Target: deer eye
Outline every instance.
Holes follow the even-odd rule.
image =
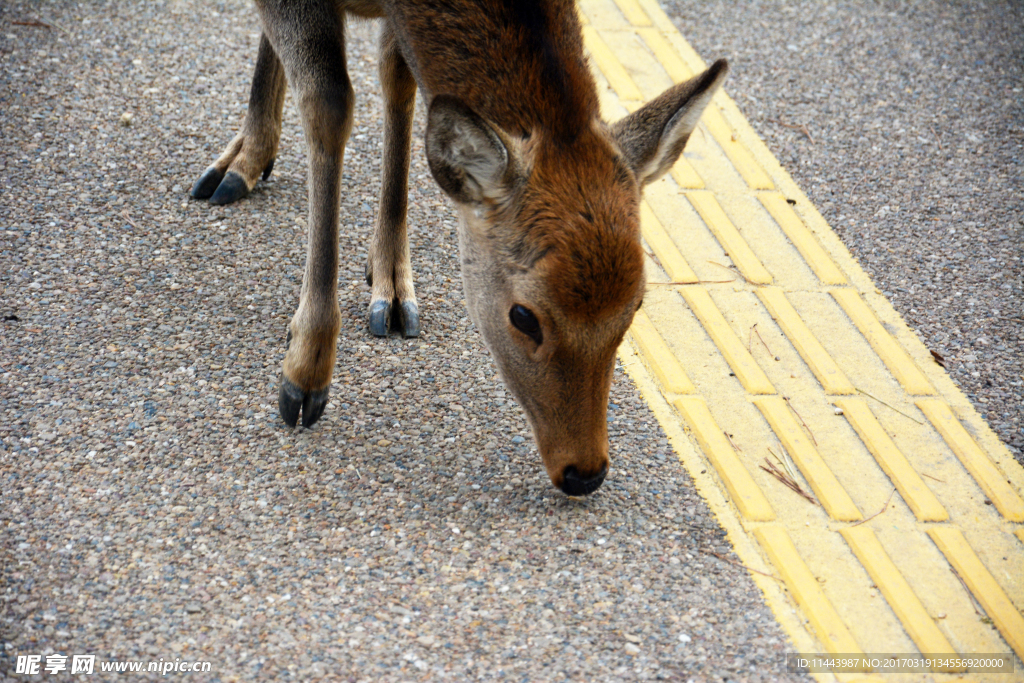
[[[533,313],[528,309],[521,305],[516,304],[510,310],[509,315],[510,321],[515,328],[528,336],[532,339],[539,345],[543,342],[543,337],[539,322]]]

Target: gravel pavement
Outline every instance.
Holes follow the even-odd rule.
[[[911,327],[944,361],[948,371],[1019,461],[1024,464],[1024,82],[1024,2],[983,0],[960,2],[881,0],[868,2],[661,0],[665,10],[705,60],[727,55],[733,64],[727,88],[757,131]]]
[[[302,138],[290,100],[274,176],[245,201],[223,209],[187,199],[188,187],[231,138],[242,119],[259,32],[247,2],[8,2],[0,5],[0,547],[0,680],[33,680],[11,674],[17,654],[92,654],[104,661],[210,661],[211,673],[185,676],[193,680],[514,681],[797,680],[779,669],[779,654],[790,648],[745,570],[726,561],[731,551],[633,385],[618,371],[610,406],[613,469],[600,492],[584,500],[568,499],[550,486],[522,413],[509,397],[465,312],[456,256],[455,216],[429,178],[422,148],[422,110],[414,140],[409,226],[424,333],[418,340],[371,338],[365,327],[368,290],[361,277],[377,191],[381,127],[373,25],[352,26],[350,60],[358,107],[344,175],[339,357],[328,412],[314,429],[286,429],[276,413],[276,386],[288,319],[296,306],[304,257],[305,167]],[[741,61],[732,91],[750,87]],[[992,349],[1011,344],[985,329]],[[779,130],[791,149],[804,150],[800,140]],[[67,672],[38,679],[67,680]]]

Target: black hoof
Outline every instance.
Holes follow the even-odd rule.
[[[232,203],[248,195],[249,189],[244,179],[237,173],[229,171],[219,185],[216,190],[210,198],[210,204],[223,205]]]
[[[264,181],[268,179],[271,175],[274,165],[276,159],[271,159],[270,161],[264,170],[261,177]]]
[[[390,302],[382,301],[371,302],[369,313],[369,327],[372,334],[379,337],[386,337],[389,331],[391,319],[391,311],[392,307]]]
[[[329,386],[317,392],[304,392],[292,382],[282,376],[279,389],[279,411],[282,418],[290,427],[295,427],[298,422],[300,411],[302,416],[302,426],[310,427],[317,422],[324,413],[329,395]]]
[[[417,304],[412,301],[406,301],[401,304],[402,327],[404,337],[418,337],[420,333],[420,322]]]
[[[217,189],[225,175],[212,166],[204,172],[194,184],[189,195],[195,199],[207,199],[211,197]]]
[[[373,283],[373,276],[371,267],[369,261],[368,261],[364,268],[364,274],[365,280],[368,286],[372,287]]]

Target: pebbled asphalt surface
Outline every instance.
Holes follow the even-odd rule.
[[[305,175],[303,143],[290,100],[275,174],[242,203],[221,208],[187,199],[188,188],[241,124],[259,29],[248,2],[8,2],[0,6],[0,507],[0,680],[31,680],[11,674],[17,655],[84,654],[106,661],[202,661],[212,668],[191,680],[347,680],[352,681],[545,680],[797,680],[779,667],[788,643],[683,470],[636,390],[619,371],[610,406],[613,469],[600,492],[584,500],[567,499],[548,483],[524,418],[503,388],[464,308],[457,264],[454,215],[430,179],[422,149],[422,110],[416,114],[409,223],[424,333],[418,340],[371,338],[366,329],[367,290],[362,275],[377,191],[381,129],[373,25],[353,24],[349,60],[358,101],[344,177],[339,357],[328,413],[312,430],[285,428],[276,413],[276,390],[287,322],[297,302],[304,255]]]
[[[662,0],[662,6],[693,46],[707,60],[728,55],[733,67],[726,87],[754,127],[876,283],[929,348],[943,357],[947,370],[1015,456],[1024,464],[1024,83],[1024,2],[1003,0],[948,3],[931,1],[765,1],[746,2]]]
[[[243,115],[259,29],[248,2],[8,2],[0,6],[0,616],[0,679],[8,680],[17,654],[95,654],[101,660],[201,660],[213,666],[193,680],[791,680],[778,663],[788,644],[745,571],[712,555],[735,558],[628,378],[618,372],[610,412],[614,469],[599,493],[583,501],[567,499],[548,484],[523,416],[502,387],[462,304],[453,213],[429,178],[422,149],[422,111],[414,135],[410,224],[424,332],[420,340],[374,339],[364,329],[368,291],[361,277],[378,184],[380,128],[373,25],[354,23],[349,54],[358,106],[344,179],[339,358],[328,413],[313,430],[287,430],[276,415],[276,384],[287,322],[297,301],[304,256],[305,172],[302,138],[290,99],[275,175],[240,204],[218,209],[186,198],[189,186],[232,136]],[[683,33],[707,59],[727,55],[734,65],[727,87],[769,145],[926,343],[945,357],[951,372],[1017,457],[1022,458],[1021,319],[1021,3],[664,3]]]

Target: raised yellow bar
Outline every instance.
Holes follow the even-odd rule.
[[[650,246],[672,283],[681,284],[693,284],[698,282],[698,278],[679,251],[672,239],[646,202],[642,200],[640,208],[641,230],[644,238]]]
[[[636,26],[650,27],[652,24],[650,19],[637,2],[636,0],[614,0],[616,4],[622,12],[626,19],[631,25]]]
[[[752,521],[770,521],[775,519],[774,511],[766,498],[736,454],[735,450],[711,415],[704,400],[697,397],[682,397],[674,400],[673,404],[688,423],[700,446],[723,482],[733,501],[745,519]]]
[[[847,288],[831,290],[831,294],[844,310],[888,368],[908,393],[912,395],[926,395],[935,393],[931,385],[906,352],[885,328],[861,297],[857,291]]]
[[[685,192],[687,198],[748,282],[756,284],[771,284],[772,276],[761,263],[748,244],[728,217],[713,194],[707,191]]]
[[[842,285],[847,283],[847,279],[790,205],[781,193],[758,193],[759,200],[797,249],[822,283],[828,285]]]
[[[822,506],[833,519],[844,521],[856,521],[862,519],[861,513],[808,438],[802,427],[798,424],[785,400],[779,396],[758,397],[752,401],[762,413],[808,482]]]
[[[632,78],[628,74],[615,55],[600,36],[596,28],[587,24],[581,28],[586,47],[595,61],[598,67],[622,101],[642,101],[643,97]]]
[[[947,559],[967,585],[970,591],[984,608],[987,614],[1007,642],[1020,658],[1024,660],[1024,618],[977,556],[960,531],[952,526],[937,526],[929,529],[928,533]]]
[[[654,27],[660,30],[678,34],[678,31],[671,19],[668,17],[657,0],[638,0],[638,4],[644,11],[651,21]]]
[[[754,534],[785,582],[791,594],[807,616],[818,637],[830,653],[864,654],[821,589],[818,581],[801,558],[788,534],[782,527],[771,525],[755,529]]]
[[[695,189],[700,190],[706,187],[704,181],[694,168],[691,163],[681,155],[670,171],[671,176],[681,189]]]
[[[840,400],[836,403],[843,411],[845,416],[880,466],[893,483],[919,521],[940,522],[949,519],[948,513],[878,422],[865,401],[861,399],[850,398]]]
[[[657,60],[666,71],[673,82],[678,83],[686,81],[695,75],[692,69],[687,65],[670,44],[661,31],[655,28],[638,28],[637,33],[651,50]]]
[[[930,421],[997,509],[1007,519],[1014,522],[1024,522],[1024,501],[1008,482],[1005,476],[978,445],[962,425],[945,402],[939,399],[919,399],[916,404]]]
[[[782,290],[775,287],[758,288],[759,297],[828,394],[853,394],[857,390],[813,334],[790,303]]]
[[[957,652],[940,631],[905,578],[899,571],[873,532],[866,525],[839,530],[842,535],[878,587],[908,633],[923,655],[949,655]],[[932,671],[955,672],[965,671],[964,668],[933,668]]]
[[[692,394],[696,391],[679,362],[673,354],[644,311],[640,310],[636,313],[630,330],[630,334],[664,391],[669,393],[684,394]]]
[[[680,287],[682,295],[726,360],[745,389],[751,394],[775,394],[775,388],[736,335],[706,290],[699,286]]]
[[[735,133],[713,101],[702,117],[704,124],[712,135],[717,141],[740,175],[753,190],[771,190],[775,187],[771,179],[756,161],[744,145],[737,140]]]

